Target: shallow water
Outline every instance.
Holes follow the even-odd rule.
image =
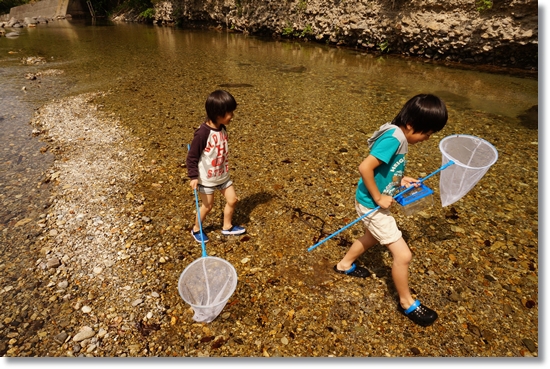
[[[203,120],[205,97],[216,88],[225,88],[235,96],[239,105],[233,122],[229,126],[232,174],[240,200],[234,222],[248,226],[247,236],[231,241],[219,237],[219,215],[223,204],[219,199],[204,226],[211,237],[207,252],[225,258],[244,274],[233,299],[227,306],[228,317],[212,326],[212,330],[235,329],[234,321],[245,323],[245,333],[234,341],[242,343],[221,355],[259,355],[247,346],[246,334],[278,322],[268,311],[295,311],[301,320],[283,324],[293,337],[304,330],[318,347],[297,344],[278,349],[282,355],[352,355],[346,340],[367,340],[363,329],[351,332],[325,347],[323,333],[347,330],[345,321],[354,322],[361,310],[383,316],[389,297],[384,283],[390,279],[388,251],[377,247],[360,261],[380,277],[364,283],[373,288],[365,301],[361,282],[336,281],[331,268],[359,233],[358,226],[309,253],[304,250],[354,219],[353,198],[357,181],[357,166],[367,153],[366,138],[383,123],[393,118],[405,101],[417,93],[432,92],[442,97],[449,107],[449,122],[443,131],[410,150],[408,170],[412,176],[423,177],[439,167],[441,158],[437,142],[451,133],[466,133],[481,137],[496,145],[500,158],[478,184],[452,211],[435,206],[427,217],[399,218],[414,251],[419,250],[410,281],[448,314],[446,324],[462,318],[443,296],[456,279],[466,286],[461,293],[466,296],[476,283],[487,285],[483,277],[486,267],[504,285],[523,290],[519,296],[501,297],[502,288],[492,287],[496,297],[477,294],[463,304],[473,311],[481,298],[488,317],[477,325],[501,324],[500,299],[513,305],[537,299],[536,272],[538,221],[538,136],[536,115],[538,81],[511,73],[490,73],[386,56],[379,56],[308,43],[279,42],[223,32],[188,30],[129,24],[91,26],[84,23],[62,21],[23,30],[17,39],[0,39],[0,61],[2,82],[10,87],[0,91],[3,127],[0,181],[3,205],[1,229],[6,235],[23,228],[14,226],[23,219],[35,219],[47,205],[49,184],[43,181],[54,149],[32,136],[28,121],[34,109],[50,99],[90,91],[108,91],[107,96],[95,99],[103,111],[114,116],[138,138],[147,164],[139,174],[132,192],[144,198],[144,215],[154,219],[149,231],[133,240],[153,253],[161,243],[175,262],[150,268],[168,285],[164,305],[178,306],[174,284],[184,265],[200,256],[200,246],[191,241],[187,231],[193,219],[193,195],[186,182],[185,155],[194,130]],[[439,351],[431,355],[485,356],[493,354],[456,339],[465,348],[446,354]],[[190,326],[168,328],[163,342],[172,341],[176,356],[183,356],[178,340]],[[536,330],[537,314],[525,314],[525,331]],[[20,58],[44,57],[46,64],[23,65]],[[385,349],[369,341],[368,355],[382,356]],[[506,273],[501,267],[521,269],[521,278]],[[35,80],[25,80],[25,73],[43,73]],[[2,255],[16,258],[21,254],[12,249]],[[22,232],[23,248],[33,238]],[[517,357],[519,350],[510,343],[507,348]],[[20,261],[35,264],[36,254]],[[342,299],[346,303],[330,304],[327,299]],[[437,192],[437,180],[428,183]],[[158,348],[157,355],[170,354]],[[391,352],[401,357],[403,349]],[[474,264],[473,256],[483,261]]]

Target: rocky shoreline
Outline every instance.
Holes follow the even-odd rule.
[[[199,247],[189,235],[194,208],[191,192],[185,182],[184,168],[172,168],[161,155],[153,159],[141,140],[124,127],[114,114],[104,112],[102,101],[108,100],[109,93],[97,92],[56,100],[40,108],[33,119],[34,134],[41,136],[55,155],[55,164],[42,181],[52,188],[49,205],[37,219],[19,220],[14,229],[28,228],[29,247],[35,266],[3,286],[0,292],[4,307],[0,314],[0,355],[11,357],[19,356],[140,357],[146,356],[235,357],[538,357],[538,293],[537,236],[528,230],[535,214],[506,215],[514,206],[502,204],[502,215],[484,206],[484,196],[491,188],[478,187],[469,201],[480,206],[469,214],[436,208],[411,222],[398,218],[416,256],[410,270],[414,294],[440,313],[440,321],[428,328],[418,327],[397,313],[390,269],[391,257],[385,248],[376,247],[359,261],[374,273],[363,281],[331,272],[336,253],[344,252],[358,231],[339,237],[310,254],[303,250],[353,217],[347,188],[341,193],[331,181],[340,181],[338,167],[331,168],[324,197],[331,196],[338,206],[324,209],[323,201],[299,197],[301,183],[272,184],[293,197],[263,191],[244,180],[247,172],[236,171],[243,197],[236,219],[246,220],[247,235],[224,238],[214,226],[206,225],[212,241],[208,244],[209,255],[222,257],[235,265],[239,278],[237,289],[218,318],[210,324],[193,322],[193,310],[178,297],[177,280],[184,267],[200,256]],[[525,229],[524,237],[511,232],[503,239],[494,231],[496,223],[490,219],[499,219],[499,226]],[[13,275],[16,264],[8,249],[0,267],[4,275]],[[268,177],[285,178],[294,165],[284,163]],[[347,150],[329,154],[346,163]],[[316,203],[315,213],[325,212],[330,215],[323,220],[312,213],[311,202]],[[245,155],[247,148],[234,146],[234,155]],[[178,199],[179,209],[165,207],[172,199]],[[1,234],[9,243],[8,227]],[[498,174],[488,173],[489,180]]]
[[[243,1],[233,0],[222,2],[211,0],[196,2],[181,0],[155,1],[153,20],[155,24],[172,26],[178,24],[184,27],[216,27],[234,32],[323,43],[373,52],[398,54],[432,60],[452,61],[467,64],[485,64],[534,70],[538,69],[538,2],[531,0],[484,1],[474,2],[469,0],[437,1],[432,0],[392,1],[380,0],[355,2],[318,0],[297,0],[282,4],[265,0]],[[111,16],[114,21],[147,21],[142,15],[135,12],[125,12]]]
[[[375,0],[366,2],[350,3],[343,1],[337,4],[324,0],[298,0],[282,5],[268,0],[241,1],[231,0],[221,4],[216,0],[193,2],[182,0],[167,0],[154,3],[154,14],[151,19],[134,10],[123,10],[112,15],[111,19],[116,22],[152,22],[158,25],[223,29],[227,31],[283,39],[317,42],[382,54],[387,53],[430,60],[451,62],[469,65],[491,65],[508,68],[517,68],[534,71],[538,70],[538,3],[533,0],[508,0],[502,3],[482,2],[476,6],[471,0],[457,0],[442,2],[432,0],[396,1]],[[18,27],[32,27],[52,20],[38,16],[21,20],[13,19],[0,23],[0,36],[16,37]]]

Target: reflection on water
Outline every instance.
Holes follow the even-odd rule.
[[[469,130],[476,121],[465,113],[471,111],[484,116],[497,116],[505,122],[535,128],[538,80],[445,67],[414,60],[378,56],[316,44],[273,41],[224,32],[187,30],[143,25],[99,23],[93,26],[82,22],[59,21],[33,28],[21,29],[19,38],[0,38],[0,60],[2,83],[10,86],[0,91],[2,106],[2,161],[4,165],[0,178],[10,172],[5,163],[12,163],[18,153],[37,149],[29,138],[31,128],[26,125],[33,109],[53,97],[95,90],[113,90],[111,106],[124,120],[136,125],[136,133],[150,129],[169,129],[184,122],[196,124],[202,119],[204,98],[213,90],[222,87],[229,89],[236,97],[239,104],[237,119],[248,124],[246,129],[261,126],[284,130],[284,124],[301,125],[328,133],[329,140],[345,136],[356,130],[367,133],[393,117],[400,106],[413,95],[422,92],[436,93],[446,101],[450,111],[449,132]],[[64,70],[63,76],[43,77],[38,81],[24,80],[24,73],[42,71],[48,69]],[[20,59],[30,56],[41,56],[47,59],[46,65],[22,66]],[[26,140],[14,140],[12,130],[22,130]]]
[[[60,21],[38,27],[22,29],[17,39],[2,39],[0,45],[2,63],[19,60],[6,52],[17,50],[20,56],[42,56],[47,58],[51,66],[60,66],[71,71],[71,76],[80,82],[76,89],[106,87],[120,78],[137,74],[144,79],[161,77],[176,82],[195,77],[205,83],[249,83],[264,88],[268,86],[285,87],[291,82],[295,88],[308,88],[313,98],[331,91],[350,95],[351,100],[360,99],[363,92],[393,95],[393,99],[403,99],[420,91],[438,92],[461,107],[514,117],[537,103],[537,81],[499,75],[450,68],[397,58],[376,56],[314,44],[294,43],[262,40],[240,34],[195,31],[131,24],[87,26],[83,23]]]

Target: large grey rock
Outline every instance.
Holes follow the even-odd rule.
[[[29,17],[25,17],[24,20],[24,24],[28,25],[31,24],[38,24],[38,21],[36,19]]]
[[[17,19],[13,17],[7,22],[6,27],[10,27],[9,28],[13,27],[14,24],[18,23]]]

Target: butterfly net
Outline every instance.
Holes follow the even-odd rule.
[[[237,274],[235,269],[230,263],[223,259],[216,257],[208,256],[199,258],[186,267],[180,276],[178,284],[178,290],[182,299],[191,306],[194,312],[193,320],[200,322],[211,322],[218,316],[235,290],[237,283]]]
[[[442,164],[445,165],[451,161],[455,162],[440,173],[440,195],[443,208],[457,201],[470,191],[496,161],[498,157],[498,153],[494,146],[485,140],[471,135],[453,135],[444,138],[440,142],[439,147],[442,154]]]

